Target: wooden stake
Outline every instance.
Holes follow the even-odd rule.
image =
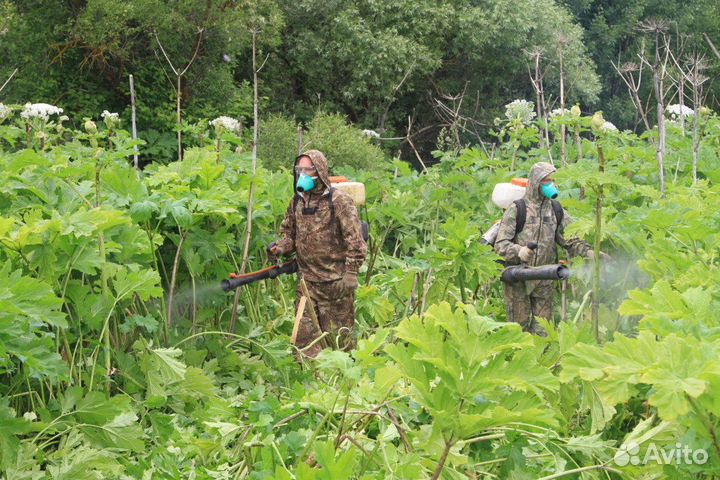
[[[129,84],[131,100],[131,116],[132,138],[133,140],[137,140],[136,117],[136,105],[134,83],[134,79],[132,73],[129,77]],[[134,160],[134,166],[139,175],[139,171],[138,148],[135,144],[133,148],[134,152],[133,158]]]
[[[302,154],[302,148],[303,130],[302,126],[298,126],[297,131],[297,150],[298,156]]]
[[[295,345],[296,343],[297,335],[301,319],[302,319],[306,306],[307,297],[301,296],[295,318],[292,332],[290,340],[291,344]]]
[[[258,104],[259,104],[258,84],[257,49],[256,50],[258,29],[253,29],[252,34],[252,56],[253,78],[253,129],[251,163],[252,168],[247,211],[246,232],[240,269],[239,273],[244,274],[247,267],[252,229],[254,198],[254,191],[257,157],[257,151],[259,124]],[[231,316],[229,326],[229,331],[234,332],[237,319],[237,312],[240,295],[240,290],[236,289],[231,310]]]

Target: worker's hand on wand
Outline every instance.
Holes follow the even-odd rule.
[[[604,252],[600,251],[600,259],[603,261],[607,262],[611,262],[613,259],[610,255]],[[595,259],[595,255],[594,250],[590,249],[592,250],[588,250],[586,254],[586,258],[590,260],[594,260]]]
[[[524,263],[530,263],[534,257],[535,253],[533,249],[528,248],[527,246],[522,246],[519,252],[519,256],[520,260]]]
[[[268,257],[271,262],[277,262],[277,261],[282,254],[283,252],[281,248],[274,242],[272,242],[267,248],[266,250]]]
[[[343,289],[346,291],[355,290],[358,286],[357,274],[352,272],[345,272],[341,280],[342,280]]]

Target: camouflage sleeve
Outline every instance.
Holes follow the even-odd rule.
[[[579,256],[584,257],[591,248],[589,244],[583,240],[575,236],[565,240],[564,233],[565,228],[572,222],[572,218],[565,209],[564,211],[563,220],[560,226],[556,231],[555,239],[557,244],[564,248],[570,258]]]
[[[507,261],[513,263],[520,263],[519,253],[521,246],[513,242],[516,234],[516,225],[517,208],[513,202],[505,212],[502,219],[496,240],[494,245],[496,253]]]
[[[293,201],[292,198],[288,207],[280,228],[281,238],[277,243],[277,245],[284,254],[292,253],[295,249],[295,235],[296,229],[295,222],[295,218],[293,206]]]
[[[336,214],[347,250],[345,264],[345,271],[356,274],[364,261],[367,253],[367,246],[362,236],[360,221],[357,210],[351,198],[345,195],[338,195],[337,199],[333,199],[336,206]]]

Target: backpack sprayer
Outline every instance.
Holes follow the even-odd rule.
[[[296,259],[292,259],[279,265],[274,265],[252,272],[240,275],[233,273],[229,273],[229,279],[224,279],[221,283],[221,287],[224,292],[229,292],[241,286],[247,285],[261,280],[275,278],[281,275],[290,274],[295,274],[298,270],[298,265]],[[357,182],[350,182],[346,177],[340,176],[331,176],[330,179],[332,188],[343,191],[349,194],[356,205],[361,205],[365,203],[365,189],[364,184]],[[365,222],[361,222],[361,231],[366,242],[368,238],[368,227]]]
[[[508,266],[501,272],[501,280],[506,283],[513,283],[531,280],[564,280],[570,276],[570,270],[564,263],[533,267],[525,264]],[[526,206],[523,200],[527,185],[527,179],[513,178],[510,183],[499,183],[495,185],[492,195],[492,201],[500,208],[504,210],[514,203],[519,212],[516,218],[516,236],[523,230],[526,218]],[[497,220],[482,236],[481,243],[494,246],[500,228],[501,220]],[[562,208],[559,203],[553,200],[553,209],[558,225],[562,222]],[[534,251],[538,245],[534,242],[530,242],[526,246]]]

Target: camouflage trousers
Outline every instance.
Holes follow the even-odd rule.
[[[355,289],[348,291],[343,285],[342,279],[324,282],[311,282],[306,280],[306,284],[317,315],[321,331],[314,326],[310,313],[310,302],[306,303],[305,309],[299,325],[296,341],[296,346],[301,349],[309,345],[324,332],[329,332],[327,338],[333,347],[349,351],[355,346],[355,334],[354,330],[355,316],[354,306]],[[307,356],[315,357],[324,346],[319,341],[303,353]],[[298,282],[296,293],[296,312],[303,292]]]
[[[526,282],[504,283],[504,298],[506,309],[507,321],[514,322],[520,324],[523,330],[530,333],[542,336],[546,336],[546,332],[537,322],[536,317],[540,317],[550,321],[553,321],[553,310],[554,286],[552,282],[543,282],[538,283],[529,296],[526,292]]]

